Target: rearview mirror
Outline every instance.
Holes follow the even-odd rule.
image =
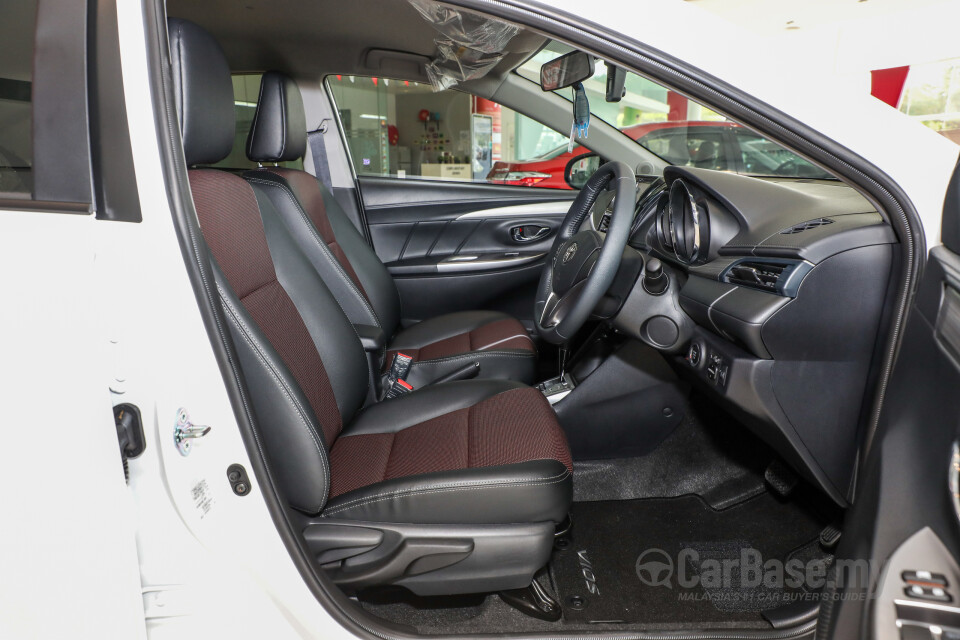
[[[570,187],[577,190],[581,189],[604,162],[597,153],[589,152],[575,157],[568,162],[565,168],[564,176],[565,180]]]
[[[583,52],[575,51],[543,64],[541,68],[540,83],[543,91],[552,91],[570,86],[590,78],[594,72],[594,66],[592,56]]]

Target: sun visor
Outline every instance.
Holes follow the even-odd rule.
[[[505,46],[520,31],[518,27],[466,11],[452,9],[428,0],[408,0],[418,11],[439,33],[435,41],[439,54],[426,65],[426,73],[434,91],[442,91],[463,82],[482,78],[506,55]]]

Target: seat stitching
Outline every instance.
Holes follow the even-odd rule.
[[[467,468],[472,468],[471,459],[471,445],[472,441],[471,434],[471,429],[473,413],[474,408],[480,403],[476,403],[467,407],[466,433],[467,437]]]
[[[411,367],[423,364],[427,364],[447,362],[454,362],[460,360],[465,360],[477,357],[486,357],[490,356],[499,357],[528,358],[535,358],[535,353],[527,351],[520,353],[504,351],[485,351],[481,352],[473,352],[466,354],[433,359],[429,360],[417,360],[412,363]]]
[[[185,125],[187,121],[184,104],[186,99],[185,94],[186,83],[184,81],[183,41],[183,25],[181,22],[177,27],[177,70],[180,89],[180,94],[179,113],[182,114],[181,121]],[[186,126],[181,126],[181,129],[185,129]],[[182,136],[186,131],[181,131]]]
[[[254,118],[249,139],[250,144],[248,144],[248,151],[252,152],[254,151],[253,144],[256,139],[258,125],[261,108],[260,107],[263,103],[263,94],[264,86],[262,82],[261,83],[258,94],[258,98],[257,107],[254,113]]]
[[[250,181],[280,189],[296,208],[315,241],[324,253],[328,260],[334,267],[336,271],[371,315],[378,327],[384,330],[381,322],[376,312],[347,274],[337,258],[332,253],[320,235],[314,224],[305,211],[299,201],[289,188],[283,184],[254,177],[248,177]],[[270,174],[274,173],[267,170]]]
[[[505,484],[497,485],[472,485],[457,486],[427,490],[417,490],[401,494],[389,495],[345,507],[337,506],[321,515],[324,517],[352,509],[394,499],[401,499],[413,497],[421,497],[425,495],[458,491],[469,491],[491,489],[503,489],[524,488],[562,483],[567,478],[561,478],[556,480]]]
[[[484,346],[473,349],[479,351],[483,351],[488,350],[493,347],[506,342],[516,339],[524,338],[532,343],[532,339],[528,335],[524,333],[511,336],[510,337],[501,339]]]
[[[439,485],[429,486],[421,488],[396,491],[378,494],[364,498],[358,498],[332,508],[324,512],[323,516],[338,513],[351,508],[368,505],[396,498],[403,498],[455,491],[466,491],[499,488],[517,488],[558,484],[571,475],[570,470],[565,470],[560,474],[536,480],[514,481],[501,482],[481,481],[470,483]]]
[[[280,77],[278,84],[278,95],[280,103],[281,137],[280,153],[277,157],[277,163],[284,155],[286,150],[287,132],[287,116],[284,95],[284,86],[283,79]]]
[[[270,374],[290,404],[296,411],[305,429],[313,440],[319,454],[328,490],[330,485],[330,474],[325,452],[319,440],[319,436],[305,417],[305,411],[277,371],[275,365],[271,363],[253,339],[246,324],[239,316],[231,301],[227,298],[218,283],[217,287],[221,298],[235,323],[240,330],[241,335]],[[319,512],[323,507],[326,501],[325,497],[314,511]]]

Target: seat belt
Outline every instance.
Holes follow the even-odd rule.
[[[323,137],[327,131],[329,119],[324,119],[320,124],[316,130],[308,132],[308,144],[310,149],[316,176],[325,187],[332,193],[332,182],[327,154]]]

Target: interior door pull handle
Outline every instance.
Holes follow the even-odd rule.
[[[510,234],[513,241],[521,243],[526,243],[535,241],[543,238],[550,233],[550,228],[537,225],[523,225],[510,228]]]

